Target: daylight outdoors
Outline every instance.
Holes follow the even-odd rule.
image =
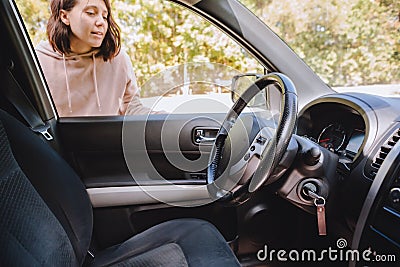
[[[242,0],[241,2],[248,7],[270,27],[327,83],[334,88],[360,86],[379,85],[382,91],[389,84],[397,90],[393,94],[400,94],[400,20],[400,0],[312,0],[308,1],[298,0]],[[193,19],[193,14],[167,2],[161,6],[158,0],[113,0],[114,14],[122,30],[123,45],[130,55],[140,86],[151,77],[168,67],[174,66],[187,62],[216,62],[233,66],[239,71],[246,72],[252,69],[248,54],[226,49],[226,41],[215,35],[216,28],[200,19]],[[46,38],[45,33],[46,23],[49,16],[48,0],[16,0],[25,22],[34,45]],[[175,31],[189,34],[175,35]],[[142,95],[147,93],[142,91]]]

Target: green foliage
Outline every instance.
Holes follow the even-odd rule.
[[[41,40],[45,40],[46,36],[46,31],[47,21],[50,15],[49,1],[45,0],[15,0],[21,15],[24,20],[25,25],[27,29],[31,39],[34,45],[38,44]]]
[[[383,83],[400,83],[400,70],[399,66],[400,54],[400,0],[334,0],[330,1],[312,0],[307,1],[297,0],[241,0],[245,4],[280,36],[330,85],[335,86]],[[240,72],[258,72],[262,71],[257,63],[227,37],[222,35],[218,29],[176,4],[159,0],[112,0],[113,14],[122,30],[123,46],[131,57],[139,84],[143,84],[156,74],[169,67],[189,62],[211,62],[230,66]],[[49,15],[48,0],[16,0],[34,45],[46,38],[45,29]],[[144,95],[154,95],[150,85]]]
[[[282,0],[272,0],[263,6],[264,0],[243,0],[257,15],[291,46],[294,51],[298,54],[328,83],[332,86],[400,83],[400,70],[399,66],[400,52],[400,1],[396,0],[336,0],[328,1],[314,0],[304,1]]]
[[[114,4],[116,17],[121,28],[125,45],[132,60],[139,83],[142,84],[159,72],[169,67],[192,62],[210,62],[227,65],[241,72],[258,72],[262,71],[255,60],[251,59],[239,46],[209,23],[187,10],[177,5],[167,1],[153,0],[129,0],[125,1],[115,0]],[[188,72],[194,76],[199,77],[199,73]],[[206,66],[205,73],[210,73]],[[148,95],[143,90],[141,94]],[[174,68],[175,72],[181,68]],[[152,89],[146,87],[147,91]]]
[[[190,71],[189,75],[200,77],[212,73],[215,79],[229,79],[239,72],[263,72],[261,66],[233,41],[212,25],[191,12],[177,5],[167,1],[153,0],[112,0],[113,15],[121,29],[122,35],[123,47],[130,55],[139,84],[143,84],[158,73],[170,67],[193,62],[211,62],[229,66],[227,73],[213,71],[209,66],[213,68],[218,65],[209,65],[205,64],[203,69],[196,67],[196,72]],[[23,17],[34,45],[46,38],[45,31],[45,26],[49,17],[48,4],[47,0],[17,0],[17,4]],[[160,84],[152,86],[146,86],[141,92],[143,96],[159,95],[161,88],[166,88]],[[183,78],[178,66],[173,70],[175,81]],[[154,78],[152,82],[156,81],[163,82]],[[205,87],[199,91],[206,91]],[[196,87],[204,87],[203,84]]]

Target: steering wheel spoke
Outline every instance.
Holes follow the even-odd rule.
[[[243,174],[249,161],[254,157],[257,157],[259,160],[262,156],[263,152],[268,145],[271,138],[272,138],[274,129],[270,127],[263,127],[256,136],[253,140],[248,149],[240,160],[230,168],[229,175],[231,176]]]

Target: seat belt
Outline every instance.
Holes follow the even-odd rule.
[[[5,90],[5,95],[9,101],[29,125],[32,131],[36,133],[40,133],[47,141],[53,140],[53,136],[49,133],[50,125],[44,122],[39,114],[27,96],[18,83],[11,71],[13,67],[13,62],[11,61],[10,67],[7,67],[7,75]]]

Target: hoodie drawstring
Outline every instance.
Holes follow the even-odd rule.
[[[62,55],[63,61],[64,70],[67,93],[68,103],[69,112],[72,112],[72,101],[70,88],[69,83],[68,75],[67,71],[65,55],[64,54]],[[93,53],[92,57],[93,61],[93,74],[94,86],[96,97],[96,98],[98,109],[101,113],[101,105],[100,100],[97,83],[96,68],[95,54]]]
[[[72,104],[71,95],[70,91],[68,78],[66,64],[65,56],[63,53],[62,58],[63,56],[63,61],[65,77],[67,93],[68,103],[69,111],[72,112]]]
[[[101,105],[99,95],[97,83],[96,68],[95,54],[93,52],[92,56],[93,60],[93,71],[94,83],[96,96],[98,109],[101,113]]]

